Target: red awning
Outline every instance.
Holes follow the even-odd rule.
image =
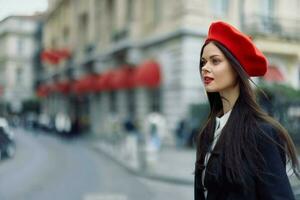
[[[154,61],[147,61],[143,63],[136,69],[135,77],[134,78],[135,86],[156,87],[158,87],[160,84],[161,78],[160,67],[158,63]]]
[[[96,91],[96,89],[95,84],[98,78],[98,75],[90,74],[92,75],[88,75],[83,78],[83,86],[84,92],[92,92]]]
[[[83,93],[82,81],[81,80],[77,80],[75,81],[74,81],[71,87],[71,91],[75,93],[79,94]]]
[[[63,48],[61,49],[52,49],[44,50],[41,54],[41,60],[44,62],[48,62],[48,63],[56,65],[57,64],[62,60],[69,58],[71,56],[71,52],[67,48]]]
[[[87,75],[76,81],[74,83],[72,86],[72,91],[78,94],[86,93],[96,91],[96,89],[95,85],[97,81],[98,76],[93,74],[91,75]]]
[[[128,89],[133,87],[134,85],[133,76],[135,71],[133,70],[135,69],[128,66],[122,66],[124,67],[120,67],[115,73],[112,79],[112,85],[114,89]]]
[[[52,93],[57,91],[56,88],[56,84],[54,83],[50,83],[52,84],[48,84],[47,86],[49,93]]]
[[[103,89],[102,84],[102,80],[100,80],[104,77],[102,76],[104,75],[100,74],[96,77],[95,76],[95,81],[93,85],[94,91],[97,92],[101,91]]]
[[[59,59],[60,59],[58,55],[53,51],[49,50],[46,50],[42,52],[40,56],[42,61],[45,62],[56,65],[57,64],[59,63]]]
[[[66,59],[70,57],[71,55],[71,54],[70,50],[66,48],[61,48],[63,49],[58,49],[54,51],[57,56],[59,56],[60,59]]]
[[[272,82],[283,82],[285,80],[284,76],[279,69],[275,66],[269,66],[266,73],[263,78],[267,81]]]
[[[105,72],[102,74],[100,79],[98,79],[97,84],[97,88],[101,90],[107,90],[105,91],[116,89],[113,84],[113,77],[115,76],[116,72],[116,70],[112,70]]]
[[[55,91],[65,94],[69,93],[71,88],[71,82],[66,80],[65,81],[61,81],[56,83],[55,87]]]
[[[37,96],[41,97],[45,97],[49,95],[50,89],[48,85],[40,85],[37,89],[36,93],[37,95]]]

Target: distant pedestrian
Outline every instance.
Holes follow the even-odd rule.
[[[123,129],[125,130],[126,134],[136,134],[136,128],[133,122],[133,121],[132,117],[127,117],[124,122],[123,125]]]
[[[210,105],[210,113],[206,123],[201,131],[197,140],[197,156],[195,168],[195,200],[276,200],[290,200],[295,199],[286,172],[286,155],[294,173],[299,177],[299,165],[294,144],[285,129],[276,121],[263,111],[256,101],[250,82],[250,76],[263,76],[267,69],[267,59],[256,47],[250,38],[229,24],[220,21],[210,24],[208,35],[201,50],[200,59],[200,71]]]
[[[180,120],[177,126],[176,131],[176,146],[178,147],[182,147],[184,144],[184,135],[186,127],[186,122],[183,118],[182,120]]]
[[[160,150],[161,146],[161,141],[158,133],[158,129],[156,124],[152,123],[151,125],[150,123],[150,144],[156,151]]]

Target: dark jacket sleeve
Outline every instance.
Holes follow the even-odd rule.
[[[203,187],[201,183],[200,184],[201,178],[201,173],[198,172],[200,171],[196,171],[195,173],[194,180],[194,200],[205,200]]]
[[[263,172],[261,174],[261,179],[257,178],[256,181],[256,185],[257,195],[258,199],[271,200],[295,200],[287,175],[286,170],[286,165],[285,152],[277,145],[268,138],[272,139],[278,143],[282,144],[282,142],[279,138],[277,132],[270,126],[263,126],[262,129],[263,131],[262,136],[259,137],[258,145],[258,149],[265,160],[265,164]]]

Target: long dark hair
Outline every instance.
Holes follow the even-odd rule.
[[[238,75],[238,79],[240,86],[240,94],[234,105],[227,123],[224,127],[218,142],[220,146],[219,147],[223,156],[221,162],[222,166],[225,166],[225,175],[227,180],[232,183],[237,183],[246,187],[246,182],[245,177],[250,171],[260,178],[260,170],[265,165],[263,157],[257,147],[257,138],[259,133],[282,149],[288,157],[288,162],[291,162],[291,166],[296,176],[299,178],[299,163],[296,154],[295,146],[285,128],[283,127],[275,120],[262,110],[256,101],[256,98],[250,84],[251,80],[240,64],[227,48],[215,41],[209,41],[216,45],[222,52]],[[207,92],[208,99],[210,106],[210,112],[207,120],[199,134],[197,140],[197,155],[195,171],[200,170],[204,158],[213,140],[213,136],[215,127],[215,119],[218,114],[223,112],[223,106],[220,94],[217,92]],[[270,137],[261,130],[261,125],[262,123],[272,127],[277,132],[280,139],[284,143],[279,143]],[[200,60],[202,56],[204,47],[209,43],[207,43],[201,48]],[[200,74],[202,65],[200,61]],[[248,166],[243,165],[246,161]]]

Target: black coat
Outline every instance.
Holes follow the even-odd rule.
[[[222,179],[216,177],[217,172],[220,172],[220,164],[218,164],[220,157],[219,153],[212,153],[207,166],[204,184],[208,192],[207,200],[295,200],[286,172],[286,163],[285,152],[264,136],[266,138],[260,138],[257,142],[258,148],[266,162],[265,171],[269,173],[263,173],[263,181],[252,175],[246,176],[247,185],[250,189],[246,192],[242,192],[238,185],[235,185],[226,181],[225,176],[221,174]],[[202,184],[201,177],[202,172],[205,167],[204,165],[201,169],[195,172],[194,196],[195,200],[205,200],[204,193],[204,188]],[[282,143],[274,129],[269,125],[261,125],[261,127],[267,135],[279,143]]]

